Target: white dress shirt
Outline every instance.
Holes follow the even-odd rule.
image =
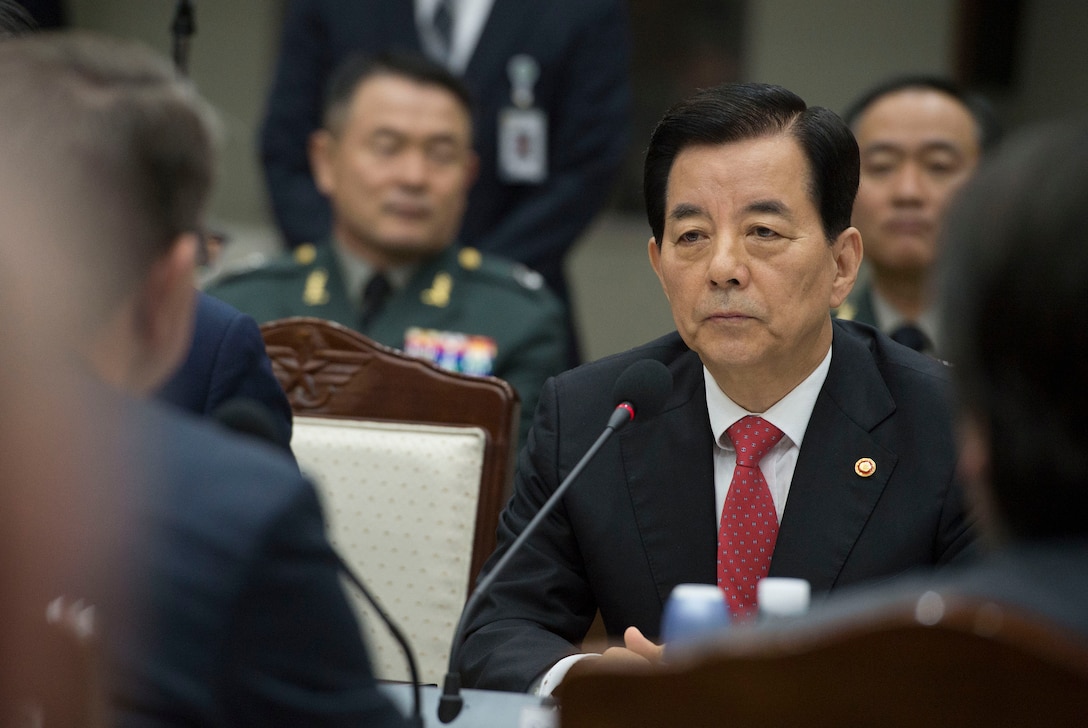
[[[769,488],[779,522],[782,518],[799,452],[815,403],[829,370],[832,353],[830,346],[827,355],[810,375],[764,413],[749,412],[734,402],[720,389],[708,370],[704,367],[706,398],[711,427],[714,436],[715,524],[717,530],[736,463],[736,451],[726,431],[737,421],[748,415],[758,415],[783,432],[784,436],[764,457],[759,466]]]

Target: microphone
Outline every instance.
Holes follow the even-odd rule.
[[[255,400],[242,397],[238,397],[227,401],[211,412],[211,418],[216,422],[234,432],[256,438],[279,449],[284,449],[276,419],[267,407]]]
[[[171,27],[171,31],[173,39],[173,55],[175,66],[181,75],[188,75],[188,64],[190,39],[196,33],[195,18],[195,12],[190,0],[179,0]]]
[[[672,387],[672,375],[664,364],[657,360],[643,359],[631,364],[616,380],[612,393],[617,404],[601,434],[509,547],[491,571],[482,578],[467,601],[455,631],[450,653],[449,665],[438,707],[438,718],[443,723],[449,723],[458,716],[463,706],[460,675],[456,668],[467,618],[508,563],[562,498],[566,491],[612,434],[638,417],[649,418],[661,412]]]

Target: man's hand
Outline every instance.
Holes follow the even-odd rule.
[[[602,655],[601,659],[594,661],[595,665],[607,669],[619,666],[642,668],[656,665],[660,663],[664,649],[663,645],[657,645],[645,637],[638,628],[632,626],[626,629],[624,635],[624,647],[613,647],[606,650]]]

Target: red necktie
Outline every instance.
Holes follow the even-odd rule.
[[[778,532],[778,522],[775,507],[763,474],[759,468],[759,462],[784,435],[779,429],[757,416],[748,415],[727,429],[727,434],[737,450],[737,463],[723,508],[718,539],[718,584],[726,595],[733,618],[752,617],[756,613],[757,582],[767,575]]]

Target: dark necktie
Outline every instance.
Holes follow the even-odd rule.
[[[370,279],[363,290],[362,313],[362,327],[366,330],[383,308],[391,293],[392,287],[387,277],[381,273],[376,273]]]
[[[453,23],[452,0],[439,0],[432,18],[432,24],[437,44],[436,53],[441,56],[437,59],[444,63],[448,61],[452,48],[452,37]]]
[[[756,616],[757,582],[767,575],[777,538],[778,524],[776,510],[765,478],[758,463],[784,435],[778,428],[758,416],[748,415],[727,429],[727,434],[736,449],[737,461],[723,509],[718,540],[718,586],[725,592],[731,615],[736,619]]]
[[[893,340],[916,351],[923,352],[927,350],[929,345],[928,337],[916,325],[907,323],[901,326],[892,332],[890,336]]]

